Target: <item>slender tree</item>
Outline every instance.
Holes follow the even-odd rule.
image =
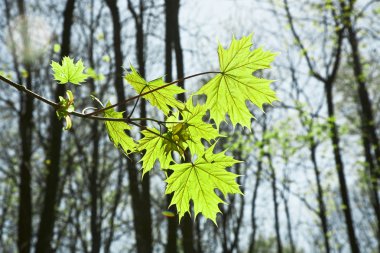
[[[270,172],[272,191],[274,211],[275,228],[277,247],[277,251],[278,253],[282,253],[283,252],[283,248],[280,230],[280,225],[279,212],[278,210],[279,204],[277,192],[277,177],[275,169],[273,165],[272,158],[272,156],[270,152],[266,152],[265,155],[268,161]]]
[[[128,8],[132,15],[135,25],[136,32],[135,37],[135,43],[136,57],[138,65],[138,69],[141,76],[145,78],[146,72],[145,55],[146,49],[144,25],[145,5],[146,1],[140,0],[138,2],[138,6],[139,7],[135,8],[130,0],[128,0]],[[141,204],[139,210],[144,218],[141,222],[142,232],[144,236],[144,241],[146,252],[152,252],[153,248],[152,227],[151,203],[150,186],[150,179],[149,175],[145,175],[142,181],[141,194],[140,200]],[[147,122],[146,122],[145,118],[147,118],[146,103],[145,99],[140,99],[140,118],[142,118],[141,125],[145,126]],[[143,130],[143,127],[140,128]]]
[[[47,164],[47,172],[43,206],[40,217],[40,221],[38,231],[36,247],[36,252],[46,253],[50,251],[51,244],[56,217],[57,197],[61,164],[62,127],[63,128],[62,121],[58,119],[55,112],[53,112],[50,117],[51,127],[50,136],[49,140],[50,146],[46,159],[51,162]],[[71,43],[70,42],[71,32],[75,2],[75,0],[67,0],[63,15],[64,17],[61,46],[61,58],[70,54]],[[55,100],[58,101],[60,96],[64,96],[65,88],[61,85],[57,85],[55,92]]]
[[[32,168],[31,164],[33,129],[33,114],[34,106],[33,99],[20,93],[19,125],[18,123],[21,141],[21,155],[19,171],[19,175],[20,179],[19,184],[19,200],[18,223],[18,239],[17,244],[19,252],[24,253],[29,253],[31,248],[32,228],[32,209],[31,186],[31,173]],[[30,52],[29,30],[25,4],[23,0],[18,0],[17,3],[18,9],[21,19],[21,27],[20,32],[22,37],[23,51],[23,60],[20,61],[24,65],[27,75],[25,82],[19,77],[20,83],[24,83],[28,89],[32,89],[32,74],[31,62],[27,56]],[[16,73],[20,73],[19,66],[19,61],[13,47],[12,48],[13,61]],[[5,0],[5,8],[7,20],[10,20],[10,7],[8,1]],[[12,43],[15,43],[12,35],[11,37]]]
[[[351,65],[357,86],[357,92],[359,100],[359,104],[360,108],[359,113],[361,125],[361,134],[364,151],[364,155],[368,172],[371,204],[372,203],[377,223],[376,234],[378,242],[378,248],[380,252],[380,209],[379,188],[378,184],[380,179],[380,144],[376,129],[372,103],[368,91],[366,78],[363,67],[360,50],[360,42],[358,39],[357,30],[355,22],[355,1],[351,0],[345,1],[340,1],[341,22],[347,31],[347,37],[351,50],[350,58],[353,60]]]
[[[136,161],[132,155],[127,161],[127,169],[129,181],[129,187],[132,200],[133,221],[134,223],[136,243],[138,253],[147,253],[152,251],[151,233],[149,229],[151,224],[148,212],[150,212],[150,209],[141,212],[141,206],[151,205],[148,203],[144,203],[141,191],[139,185],[138,171],[136,165]],[[118,102],[126,100],[123,81],[123,71],[122,67],[123,63],[123,56],[121,46],[122,46],[121,37],[121,27],[119,9],[117,5],[117,1],[109,0],[105,0],[106,3],[111,13],[113,28],[113,37],[114,59],[115,70],[114,77],[114,84],[117,95]],[[121,104],[118,108],[119,111],[126,111],[126,104]],[[149,194],[149,183],[145,183],[144,191]],[[146,218],[145,215],[148,215]]]
[[[338,16],[334,8],[331,8],[331,13],[334,22],[336,41],[333,46],[333,49],[331,53],[331,68],[327,65],[327,74],[324,76],[316,71],[309,54],[295,28],[293,17],[290,12],[288,1],[284,0],[284,5],[289,25],[293,36],[304,55],[307,65],[312,76],[323,84],[326,97],[327,109],[329,119],[328,123],[336,169],[338,177],[341,198],[344,206],[343,211],[345,217],[347,232],[351,250],[353,253],[360,252],[357,239],[355,234],[354,223],[352,216],[351,208],[345,174],[344,166],[341,153],[340,142],[340,138],[335,120],[335,109],[333,99],[333,88],[340,64],[344,29],[339,25]]]
[[[165,65],[165,71],[167,75],[166,81],[169,82],[172,80],[173,62],[172,56],[174,50],[175,56],[177,79],[182,80],[184,76],[184,71],[183,56],[180,38],[179,21],[180,0],[165,0]],[[190,217],[187,213],[182,219],[180,226],[183,238],[182,243],[183,249],[185,253],[190,253],[195,252],[195,247],[193,225]],[[177,238],[176,224],[174,219],[168,219],[168,240],[166,248],[166,252],[177,252],[176,238]],[[179,101],[185,101],[185,94],[178,94]],[[184,88],[184,81],[178,82],[178,86]],[[171,196],[168,196],[167,200],[169,205],[171,201]],[[170,210],[174,212],[174,207]]]
[[[90,170],[89,183],[90,184],[89,188],[91,199],[91,216],[90,220],[91,234],[91,253],[99,253],[101,248],[102,238],[102,221],[101,214],[99,214],[99,203],[102,196],[100,191],[100,187],[101,179],[99,176],[99,171],[100,141],[99,122],[95,121],[91,123],[92,143],[92,149]],[[94,0],[91,0],[90,7],[90,18],[89,33],[88,54],[89,66],[93,69],[95,69],[94,51],[94,37],[97,20],[96,19],[94,11]],[[90,78],[88,82],[92,91],[96,93],[95,79]],[[92,105],[96,107],[97,105],[95,100]]]

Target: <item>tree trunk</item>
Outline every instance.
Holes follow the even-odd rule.
[[[18,238],[17,245],[20,253],[29,253],[31,248],[32,230],[32,208],[31,185],[31,163],[32,149],[33,127],[33,110],[34,106],[33,102],[33,98],[24,94],[20,94],[19,130],[21,139],[21,161],[19,171],[20,180],[19,189],[19,200],[18,223]],[[28,21],[25,15],[25,6],[23,0],[17,0],[19,12],[22,18],[22,35],[24,51],[25,55],[30,50],[29,41]],[[24,62],[25,68],[27,72],[26,83],[26,88],[32,90],[32,78],[31,67],[27,58]]]
[[[145,252],[152,252],[153,248],[152,227],[151,204],[150,187],[150,178],[149,173],[145,175],[142,181],[142,190],[140,199],[141,203],[139,210],[143,218],[142,220],[141,227],[142,237],[144,241]],[[146,73],[145,60],[145,55],[146,47],[145,43],[144,26],[144,15],[145,9],[143,0],[139,0],[139,12],[136,11],[132,5],[131,0],[128,0],[128,7],[132,15],[135,22],[136,35],[136,56],[138,64],[138,69],[141,76],[145,78]],[[140,99],[140,118],[144,119],[147,118],[146,105],[145,99]],[[146,119],[140,122],[142,126],[141,131],[147,124]]]
[[[50,128],[51,132],[50,139],[50,146],[46,160],[50,162],[47,166],[48,174],[46,180],[45,193],[43,207],[41,214],[36,247],[36,252],[41,253],[50,252],[50,244],[52,240],[54,227],[57,203],[57,194],[59,183],[60,165],[61,151],[62,121],[58,119],[54,111],[51,116],[51,124]],[[68,56],[70,52],[70,40],[75,0],[67,0],[64,12],[64,19],[61,48],[61,59],[64,56]],[[58,96],[64,96],[65,88],[61,85],[57,85],[55,93],[55,100],[58,101]]]
[[[321,223],[325,249],[326,253],[330,253],[331,249],[330,248],[329,238],[328,235],[329,229],[327,216],[326,212],[326,208],[324,200],[324,195],[321,183],[320,174],[320,173],[317,162],[316,155],[316,146],[315,142],[314,137],[311,137],[309,146],[310,150],[310,154],[316,179],[317,189],[317,199],[319,208],[318,215]]]
[[[261,181],[262,163],[262,159],[259,159],[257,163],[258,168],[256,172],[256,179],[254,187],[253,195],[251,203],[251,216],[252,230],[250,238],[249,251],[247,252],[251,253],[255,252],[255,245],[257,229],[256,216],[256,201],[258,193],[258,189]]]
[[[176,65],[177,79],[182,79],[184,76],[184,68],[181,44],[180,38],[179,21],[179,16],[180,0],[165,0],[166,6],[166,12],[167,18],[166,29],[172,30],[168,34],[170,39],[169,43],[170,47],[170,51],[165,51],[171,55],[173,48],[175,53],[176,59]],[[182,219],[180,227],[181,229],[183,239],[182,242],[184,253],[191,253],[195,252],[195,245],[193,223],[190,216],[187,213]],[[178,95],[178,99],[184,103],[186,99],[184,93]],[[184,81],[178,82],[178,86],[184,88]]]
[[[339,137],[337,127],[335,121],[335,116],[333,100],[332,87],[332,83],[325,82],[325,90],[328,110],[329,122],[329,127],[335,162],[339,183],[343,207],[343,211],[345,218],[348,237],[352,253],[358,253],[360,252],[354,229],[354,223],[352,218],[350,201],[345,176],[344,166],[342,161]]]
[[[281,193],[282,200],[283,198],[285,212],[287,223],[288,236],[289,240],[290,250],[291,253],[296,253],[296,251],[294,242],[292,229],[291,222],[291,216],[289,210],[288,200],[283,191]]]
[[[377,221],[377,237],[379,250],[380,252],[380,202],[378,192],[379,188],[378,183],[380,179],[380,145],[375,126],[375,120],[373,116],[372,103],[369,96],[366,85],[365,76],[363,72],[362,65],[360,57],[359,44],[356,33],[351,22],[347,26],[349,43],[351,47],[353,64],[352,65],[356,81],[358,85],[357,90],[361,109],[359,115],[360,115],[361,123],[362,140],[364,148],[365,157],[369,172],[369,185],[371,197],[371,201]]]
[[[136,244],[138,253],[150,253],[152,250],[151,227],[150,208],[146,207],[147,203],[143,199],[149,192],[149,181],[147,180],[143,185],[142,194],[139,188],[139,180],[138,173],[134,156],[130,156],[127,160],[127,167],[129,182],[129,186],[132,202],[133,220],[135,231]],[[122,67],[123,63],[123,57],[121,47],[121,28],[119,10],[117,5],[117,1],[111,0],[104,0],[108,6],[111,13],[113,26],[113,33],[114,55],[116,69],[115,72],[115,80],[114,84],[117,95],[118,102],[122,102],[126,99],[123,82],[123,71]],[[118,111],[126,111],[126,105],[124,104],[118,107]],[[150,210],[140,211],[145,208]],[[148,204],[150,206],[150,200]]]
[[[255,252],[256,238],[257,229],[256,216],[256,202],[258,194],[258,190],[261,180],[261,174],[263,170],[262,162],[264,150],[263,151],[264,141],[264,137],[266,133],[267,126],[266,125],[266,116],[264,116],[264,120],[263,125],[261,137],[261,144],[259,147],[259,152],[257,160],[257,164],[256,179],[254,187],[253,195],[251,203],[251,215],[252,231],[250,237],[250,241],[249,248],[248,252],[251,253]]]
[[[92,149],[91,159],[90,176],[89,180],[90,185],[91,211],[91,253],[99,253],[100,251],[102,239],[101,227],[102,221],[101,214],[98,213],[99,207],[98,203],[102,195],[99,191],[100,180],[98,171],[99,169],[99,142],[100,138],[99,127],[99,121],[94,121],[91,125],[92,141],[93,151]],[[89,58],[89,66],[94,69],[95,67],[93,52],[94,40],[94,0],[91,0],[91,16],[89,46],[88,50]],[[92,92],[96,93],[96,88],[94,79],[90,77],[89,81],[88,81]],[[97,102],[94,101],[93,104],[94,107],[98,106]]]
[[[280,231],[280,224],[278,212],[278,203],[277,196],[276,175],[275,168],[273,167],[271,154],[267,153],[266,155],[268,159],[271,176],[273,202],[274,206],[275,222],[275,228],[277,244],[277,251],[278,253],[282,253],[283,252],[283,248],[282,243]]]

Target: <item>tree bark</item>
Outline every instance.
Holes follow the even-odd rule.
[[[258,190],[261,180],[261,175],[263,167],[262,166],[262,162],[261,157],[257,162],[257,168],[258,168],[255,174],[256,174],[256,180],[255,182],[253,195],[251,203],[251,215],[252,231],[250,236],[249,253],[254,253],[255,251],[255,246],[257,229],[256,216],[256,201],[258,194]]]
[[[276,179],[277,181],[276,175],[275,168],[273,167],[271,154],[267,153],[266,156],[268,160],[271,175],[272,193],[274,209],[275,221],[275,227],[277,246],[277,251],[278,253],[282,253],[283,252],[283,248],[282,243],[280,231],[280,224],[279,220],[278,207],[277,192]]]
[[[339,184],[343,207],[343,211],[345,218],[346,222],[346,226],[348,237],[352,252],[356,253],[360,252],[354,229],[354,223],[352,218],[351,207],[348,192],[345,176],[344,166],[342,160],[341,154],[340,143],[337,127],[335,121],[335,116],[333,98],[332,87],[332,83],[326,82],[325,85],[325,89],[327,105],[329,119],[329,128],[333,150],[334,157],[335,161],[336,169],[338,176]]]
[[[20,182],[19,187],[19,200],[18,223],[18,236],[17,245],[20,253],[29,253],[31,248],[32,230],[32,208],[31,185],[31,163],[32,149],[33,127],[33,109],[34,107],[33,98],[24,94],[20,94],[19,128],[21,140],[21,161],[19,169]],[[29,41],[28,21],[25,15],[25,5],[23,0],[18,0],[17,2],[20,15],[22,18],[22,36],[24,51],[25,55],[30,50]],[[26,83],[26,88],[32,90],[32,78],[31,67],[27,58],[23,63],[27,72]],[[7,0],[5,5],[8,5]]]
[[[90,174],[89,182],[90,186],[91,210],[91,219],[90,223],[91,235],[91,253],[99,253],[101,248],[102,238],[101,227],[102,221],[101,214],[98,213],[99,207],[99,199],[103,196],[99,190],[100,180],[98,171],[99,169],[99,153],[100,155],[99,146],[100,135],[99,130],[99,121],[95,121],[91,123],[92,143],[93,149],[92,147]],[[95,28],[94,25],[94,0],[91,0],[91,21],[90,26],[88,54],[89,56],[89,66],[94,69],[95,65],[93,53]],[[92,91],[96,93],[96,88],[94,79],[90,78],[88,82]],[[97,102],[94,101],[93,104],[94,107],[98,106]]]
[[[166,69],[169,71],[167,74],[172,71],[172,57],[171,55],[174,49],[176,60],[176,65],[177,79],[182,79],[184,76],[184,68],[181,44],[180,38],[179,21],[179,16],[180,0],[165,0],[166,14],[166,55],[167,63]],[[182,234],[182,246],[185,253],[191,253],[195,252],[195,246],[193,222],[188,214],[187,214],[182,218],[180,226]],[[186,98],[184,93],[178,95],[178,99],[183,102],[184,102]],[[177,86],[184,88],[184,81],[180,81]],[[173,224],[169,224],[170,225],[169,230],[174,228]],[[171,231],[171,236],[173,236],[173,231]],[[171,68],[167,69],[169,66]],[[172,247],[174,245],[169,245]]]
[[[327,68],[326,76],[323,76],[316,71],[312,63],[312,60],[295,29],[292,15],[291,14],[287,0],[283,0],[286,13],[293,36],[296,40],[301,50],[303,50],[306,61],[312,76],[324,84],[324,88],[328,112],[330,137],[333,148],[333,152],[340,190],[343,206],[344,204],[343,212],[345,217],[347,233],[351,250],[354,253],[360,252],[355,233],[348,193],[346,182],[343,161],[342,163],[341,150],[339,144],[339,136],[336,125],[333,98],[333,87],[338,71],[340,64],[344,29],[340,27],[337,15],[334,6],[331,10],[335,25],[336,44],[335,44],[331,53],[332,61],[330,72]]]
[[[54,111],[51,115],[51,124],[50,128],[51,132],[50,139],[50,147],[47,155],[46,160],[50,162],[47,166],[48,176],[47,174],[46,182],[43,209],[41,213],[36,246],[36,252],[42,253],[49,252],[50,250],[54,227],[57,203],[57,194],[59,183],[61,148],[62,129],[63,125],[62,121],[58,119]],[[73,19],[75,0],[67,0],[65,9],[63,14],[64,18],[61,48],[61,59],[64,56],[68,56],[70,52],[70,44],[71,30]],[[65,88],[61,85],[57,85],[55,92],[55,100],[58,101],[58,96],[64,96]]]
[[[318,215],[321,223],[325,249],[326,253],[330,253],[331,252],[331,248],[330,246],[328,232],[329,234],[328,218],[327,220],[326,208],[324,200],[324,193],[322,188],[320,176],[320,172],[318,166],[316,156],[316,147],[317,149],[315,142],[314,137],[311,137],[309,146],[311,159],[312,162],[315,175],[317,187],[317,199],[319,208]]]
[[[149,174],[145,175],[142,181],[142,188],[141,195],[140,199],[142,208],[138,208],[143,218],[141,225],[142,234],[142,238],[144,238],[145,252],[152,252],[153,248],[152,227],[151,204],[150,185],[150,179]],[[136,56],[138,64],[138,69],[140,74],[144,79],[146,74],[145,57],[146,46],[145,42],[144,27],[144,18],[145,8],[143,0],[139,0],[139,7],[138,5],[139,12],[136,11],[132,5],[131,0],[128,0],[128,7],[132,15],[135,22],[136,35],[135,39],[136,47]],[[147,118],[146,103],[145,99],[140,99],[140,118],[144,119]],[[146,119],[140,122],[142,126],[141,131],[147,124]]]
[[[143,195],[139,187],[139,179],[137,171],[136,162],[134,156],[130,156],[127,160],[127,167],[129,182],[129,186],[132,202],[133,220],[135,231],[136,244],[138,253],[148,253],[152,251],[152,244],[148,241],[151,236],[151,230],[147,231],[151,223],[149,220],[149,216],[145,217],[146,213],[141,211],[142,207],[145,203],[142,201]],[[111,0],[105,0],[106,3],[111,13],[113,28],[114,59],[116,68],[115,73],[115,79],[114,84],[117,95],[118,102],[124,101],[126,99],[123,82],[123,71],[122,67],[123,63],[123,57],[121,47],[121,28],[119,10],[117,5],[117,1]],[[126,111],[127,107],[124,103],[118,107],[118,111]],[[142,192],[149,192],[149,184],[145,183]],[[147,218],[149,224],[147,224]]]
[[[373,115],[372,103],[368,93],[367,85],[360,53],[359,41],[357,37],[357,31],[354,26],[352,19],[353,14],[354,2],[350,0],[347,4],[342,0],[340,4],[342,13],[344,13],[343,17],[343,21],[348,33],[348,39],[351,49],[352,67],[357,86],[357,90],[360,106],[360,110],[359,112],[361,124],[361,131],[362,141],[364,148],[364,152],[369,179],[370,198],[374,211],[377,223],[376,231],[376,235],[378,242],[378,248],[380,252],[380,214],[379,185],[378,185],[380,178],[380,145],[375,126],[375,119]]]

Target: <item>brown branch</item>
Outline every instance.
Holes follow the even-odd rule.
[[[162,86],[148,91],[132,97],[125,100],[109,106],[103,108],[88,114],[85,114],[88,116],[95,115],[103,112],[109,109],[125,104],[135,99],[142,97],[146,95],[154,92],[167,87],[174,84],[184,80],[192,78],[197,76],[209,74],[218,74],[222,72],[210,71],[208,72],[204,72],[188,76],[183,78],[166,84]]]
[[[132,120],[139,121],[144,119],[139,118],[131,119],[130,117],[126,118],[113,118],[94,116],[98,114],[115,107],[129,102],[135,99],[137,99],[146,95],[167,87],[171,85],[179,82],[183,80],[191,78],[202,75],[210,74],[212,73],[219,74],[220,72],[209,71],[211,72],[204,72],[192,75],[186,77],[181,80],[177,80],[166,84],[162,86],[138,95],[134,96],[123,101],[100,109],[90,113],[86,114],[74,111],[69,114],[77,117],[91,119],[105,121],[118,121],[129,122],[129,124]],[[20,84],[14,82],[4,76],[0,75],[0,80],[9,85],[24,93],[49,105],[53,107],[57,110],[57,109],[61,108],[61,105],[46,98],[28,89],[24,86]],[[164,122],[150,118],[143,118],[146,120],[154,121],[158,123],[164,123]]]

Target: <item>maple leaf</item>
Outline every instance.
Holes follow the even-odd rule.
[[[169,151],[167,145],[169,141],[163,137],[157,129],[148,128],[140,132],[145,136],[139,141],[138,148],[139,151],[146,150],[142,158],[141,159],[142,163],[143,175],[154,167],[156,160],[159,160],[161,169],[168,168],[169,165],[173,160],[170,149]]]
[[[177,108],[183,108],[183,104],[175,98],[176,95],[185,92],[185,90],[175,85],[171,85],[166,87],[145,95],[143,97],[149,101],[153,106],[155,106],[164,112],[165,115],[168,115],[171,110],[170,107]],[[162,77],[149,82],[148,82],[142,77],[140,75],[135,69],[132,65],[130,65],[131,73],[126,74],[125,78],[132,86],[138,94],[144,93],[158,88],[163,86],[167,83],[164,82]]]
[[[107,130],[110,140],[114,143],[115,147],[120,148],[121,148],[124,153],[128,154],[135,151],[136,145],[135,141],[124,131],[130,130],[131,128],[127,123],[120,121],[105,121],[106,130]],[[111,108],[105,111],[104,112],[104,116],[107,118],[123,118],[123,112],[118,112],[116,111],[112,108]],[[108,106],[112,105],[109,103],[107,103],[107,107]]]
[[[225,120],[227,112],[233,125],[240,124],[250,129],[252,115],[246,105],[246,100],[250,101],[262,110],[264,102],[270,104],[277,99],[275,93],[269,86],[272,80],[263,79],[253,76],[253,72],[257,70],[270,68],[270,63],[273,61],[276,54],[268,51],[264,51],[260,48],[251,51],[252,41],[252,34],[239,40],[233,39],[228,49],[224,49],[220,43],[218,47],[218,52],[220,68],[221,73],[218,74],[200,89],[196,94],[198,95],[203,94],[207,96],[205,107],[210,110],[210,116],[215,122],[219,126],[221,122]]]
[[[62,64],[62,65],[54,61],[53,60],[51,64],[54,75],[55,80],[59,81],[60,84],[64,84],[70,82],[70,83],[80,85],[81,82],[84,82],[88,75],[83,73],[84,69],[85,69],[82,60],[78,60],[74,65],[74,62],[72,58],[65,56],[67,57],[63,57]]]
[[[210,124],[204,121],[203,118],[205,116],[207,109],[204,105],[199,105],[193,106],[192,99],[190,96],[184,108],[181,112],[182,120],[179,119],[179,115],[177,112],[176,117],[171,117],[166,121],[176,121],[180,122],[176,124],[170,123],[166,124],[168,128],[172,131],[173,135],[179,135],[178,139],[186,143],[190,150],[192,154],[200,153],[204,152],[204,146],[201,139],[203,139],[209,142],[216,139],[218,137],[220,137],[219,131]]]
[[[200,212],[205,217],[211,220],[216,224],[216,215],[220,212],[218,204],[225,203],[216,193],[214,189],[218,189],[226,199],[227,194],[242,194],[235,179],[239,176],[225,169],[239,162],[231,157],[225,155],[225,152],[214,154],[213,151],[215,144],[198,156],[194,163],[186,163],[171,165],[170,168],[174,172],[166,179],[167,185],[165,193],[170,194],[174,192],[170,205],[176,205],[180,221],[186,212],[190,212],[190,201],[193,200],[195,218]]]

